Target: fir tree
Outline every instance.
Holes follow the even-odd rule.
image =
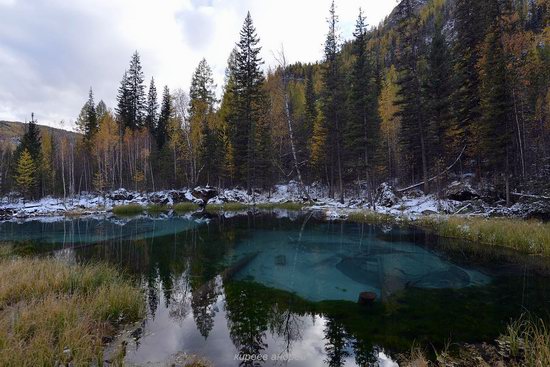
[[[450,55],[445,38],[442,32],[442,20],[440,16],[436,20],[434,34],[432,41],[428,61],[428,77],[424,87],[424,92],[427,109],[427,139],[429,143],[428,150],[429,156],[436,157],[444,157],[445,153],[448,149],[454,143],[453,139],[448,139],[451,135],[452,121],[451,101],[450,99],[452,91]],[[462,148],[463,147],[454,147],[453,152]]]
[[[351,74],[351,85],[349,99],[349,105],[350,115],[346,126],[345,137],[346,157],[351,167],[355,169],[357,177],[365,177],[369,181],[372,175],[367,173],[372,164],[378,133],[379,120],[378,122],[377,100],[378,96],[372,63],[367,52],[367,25],[361,9],[360,10],[354,34],[353,55],[355,60]]]
[[[150,86],[149,89],[148,94],[146,111],[145,124],[148,129],[153,136],[155,135],[155,131],[158,121],[158,113],[159,107],[157,97],[157,92],[156,87],[154,82],[154,78],[151,78]]]
[[[92,140],[98,129],[98,118],[95,104],[93,96],[93,91],[91,87],[89,91],[89,96],[88,100],[85,105],[84,137],[85,141],[89,142]]]
[[[168,140],[168,130],[169,121],[173,114],[171,98],[170,92],[168,86],[164,87],[160,114],[157,127],[155,133],[157,144],[158,149],[161,151],[165,144]]]
[[[264,77],[260,68],[263,63],[259,55],[261,48],[250,13],[248,13],[240,34],[240,40],[237,46],[235,57],[235,76],[234,92],[235,100],[234,123],[232,143],[234,151],[234,163],[238,182],[246,184],[247,189],[250,194],[256,180],[257,141],[258,141],[257,133],[268,134],[267,129],[257,129],[259,121],[262,117],[266,100],[263,88]]]
[[[419,50],[421,46],[418,32],[419,26],[419,20],[417,15],[414,11],[412,0],[405,0],[400,5],[400,15],[399,36],[400,36],[398,65],[399,77],[398,82],[399,88],[399,100],[401,123],[401,143],[408,156],[407,162],[411,170],[412,176],[420,176],[416,173],[421,172],[425,192],[429,192],[427,146],[425,117],[422,103],[421,92],[420,70],[418,66],[419,60]]]
[[[324,50],[325,57],[324,60],[322,101],[323,115],[325,119],[328,134],[327,138],[329,169],[329,184],[331,197],[334,193],[335,179],[338,180],[340,199],[343,203],[344,197],[342,163],[342,133],[344,128],[345,114],[344,104],[345,104],[344,84],[340,54],[339,37],[337,33],[338,19],[335,10],[335,5],[333,0],[330,9],[330,15],[328,19],[329,31],[326,38]]]
[[[131,59],[129,68],[125,73],[121,82],[118,93],[118,102],[117,113],[121,123],[124,128],[129,128],[133,130],[139,129],[143,126],[145,118],[146,102],[144,79],[139,55],[136,50]]]

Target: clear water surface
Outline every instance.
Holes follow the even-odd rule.
[[[276,212],[211,217],[207,220],[189,215],[180,217],[86,218],[0,223],[0,242],[13,241],[21,251],[51,254],[75,262],[107,261],[133,275],[144,288],[149,313],[137,339],[128,346],[126,362],[131,365],[162,364],[181,353],[202,355],[218,366],[261,365],[315,366],[366,365],[396,366],[393,360],[396,354],[410,350],[412,344],[442,346],[446,341],[474,343],[493,340],[504,329],[507,322],[526,311],[545,317],[550,303],[550,289],[545,264],[535,263],[512,252],[444,240],[415,229],[317,220],[310,213]],[[375,292],[378,300],[372,307],[357,304],[359,292]]]

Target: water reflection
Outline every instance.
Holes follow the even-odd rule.
[[[107,261],[127,271],[142,284],[148,308],[148,316],[139,339],[128,347],[127,362],[131,364],[163,363],[179,352],[205,356],[216,365],[227,366],[287,365],[291,366],[392,365],[391,356],[409,350],[412,343],[440,346],[451,337],[454,342],[491,341],[501,331],[508,320],[526,310],[544,316],[549,295],[548,278],[536,273],[532,266],[503,266],[504,258],[475,250],[436,245],[437,240],[420,231],[345,223],[326,223],[306,215],[293,214],[290,219],[280,214],[251,215],[215,218],[208,223],[187,216],[162,219],[140,218],[122,221],[106,219],[82,219],[52,223],[0,224],[0,240],[20,240],[21,246],[59,250],[54,255],[69,261],[85,262],[98,260]],[[384,296],[384,300],[366,308],[355,303],[357,292],[370,288]]]

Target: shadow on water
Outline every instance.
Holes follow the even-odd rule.
[[[209,221],[199,220],[190,216],[158,218],[84,218],[49,222],[0,223],[0,241],[11,241],[29,253],[53,252],[58,256],[76,262],[106,261],[120,267],[140,281],[145,291],[149,314],[137,342],[128,346],[127,361],[131,363],[161,363],[179,352],[202,355],[217,365],[274,365],[283,362],[293,366],[391,364],[391,357],[409,350],[412,344],[441,347],[448,341],[473,343],[494,340],[504,329],[508,321],[526,311],[546,318],[550,296],[548,263],[542,259],[522,256],[514,252],[441,239],[417,229],[338,222],[324,222],[305,214],[275,212],[252,215],[216,216]],[[356,303],[360,291],[373,291],[381,300],[370,306],[362,306]]]

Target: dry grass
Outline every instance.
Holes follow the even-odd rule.
[[[183,202],[177,204],[173,206],[173,210],[177,213],[184,213],[191,212],[195,211],[199,209],[198,205],[192,202]]]
[[[386,214],[377,213],[372,211],[357,211],[349,214],[347,219],[353,222],[373,224],[392,224],[396,222],[396,218],[390,215]]]
[[[542,320],[538,319],[536,320],[523,316],[518,320],[508,324],[506,333],[499,338],[499,342],[510,356],[516,360],[519,360],[521,365],[529,367],[533,367],[550,366],[550,331]]]
[[[113,333],[120,324],[137,320],[143,317],[145,311],[142,293],[139,289],[113,269],[105,265],[70,265],[54,259],[20,259],[0,260],[0,341],[0,366],[43,366],[66,365],[70,362],[74,366],[98,364],[102,363],[103,338]]]
[[[114,207],[112,210],[113,214],[121,216],[125,216],[138,215],[143,213],[144,209],[141,205],[137,204],[130,204],[126,205],[123,205]]]
[[[515,249],[525,253],[550,256],[550,224],[532,220],[528,221],[519,219],[499,218],[486,218],[453,216],[451,217],[425,217],[414,223],[422,227],[433,231],[443,237],[463,239],[489,245],[503,246]]]

